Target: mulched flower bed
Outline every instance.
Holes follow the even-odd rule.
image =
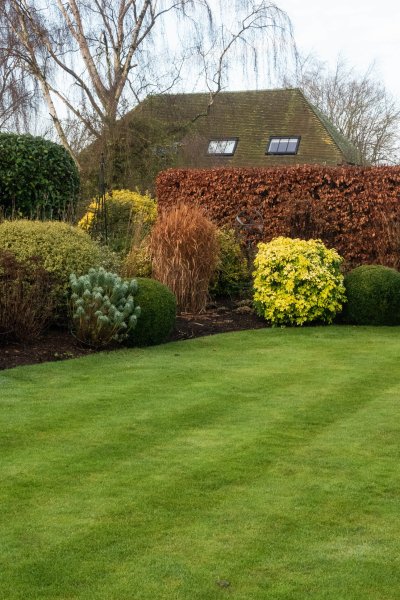
[[[184,340],[212,334],[266,327],[265,321],[257,316],[250,307],[250,303],[245,301],[234,302],[233,301],[210,303],[205,312],[199,315],[182,314],[177,317],[175,328],[168,341]],[[82,356],[96,352],[96,350],[80,345],[68,331],[63,329],[53,329],[46,332],[37,340],[30,344],[11,343],[6,345],[0,344],[0,370],[24,365],[63,360]]]

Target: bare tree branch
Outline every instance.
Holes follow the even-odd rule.
[[[253,68],[258,68],[258,59],[262,62],[261,72],[270,64],[275,68],[288,47],[294,48],[290,19],[276,5],[266,0],[170,0],[55,0],[3,0],[7,7],[0,15],[0,25],[12,31],[16,41],[13,56],[30,76],[34,77],[40,87],[55,127],[62,143],[72,152],[63,124],[67,122],[70,131],[71,118],[77,118],[90,135],[96,138],[111,136],[118,118],[142,99],[148,91],[169,90],[186,78],[196,82],[203,73],[203,84],[210,92],[210,103],[229,80],[229,67],[241,64],[246,70],[249,57],[253,62]]]
[[[283,84],[287,86],[295,85],[302,88],[305,94],[314,105],[323,112],[342,134],[357,148],[364,164],[394,164],[400,162],[400,107],[390,95],[383,84],[374,76],[374,65],[370,66],[364,74],[359,74],[342,59],[338,59],[334,69],[330,70],[326,64],[313,56],[308,56],[300,61],[297,75],[284,78]]]

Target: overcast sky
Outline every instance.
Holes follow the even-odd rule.
[[[369,65],[375,61],[376,65],[376,72],[388,90],[400,101],[400,0],[276,0],[276,4],[288,14],[294,27],[295,39],[301,53],[314,53],[322,59],[334,64],[339,54],[360,71],[365,72]]]

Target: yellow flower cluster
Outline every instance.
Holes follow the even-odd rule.
[[[343,276],[340,271],[342,259],[336,251],[326,248],[321,240],[304,240],[279,237],[268,243],[260,243],[255,261],[254,284],[254,302],[257,312],[272,324],[279,325],[287,324],[296,325],[317,321],[331,323],[335,315],[340,311],[345,300],[345,289],[343,283]]]

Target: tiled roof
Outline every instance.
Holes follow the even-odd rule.
[[[215,96],[212,105],[208,108],[210,97],[207,93],[151,95],[132,112],[137,117],[149,117],[169,126],[175,140],[180,137],[183,144],[183,150],[180,162],[182,166],[192,166],[205,167],[218,165],[245,166],[264,166],[312,163],[333,165],[358,162],[357,152],[350,142],[343,137],[328,119],[310,104],[299,89],[279,89],[235,92],[221,92]],[[265,152],[270,136],[302,136],[297,155],[269,156]],[[217,157],[206,155],[209,139],[223,139],[232,137],[240,139],[234,156]]]

